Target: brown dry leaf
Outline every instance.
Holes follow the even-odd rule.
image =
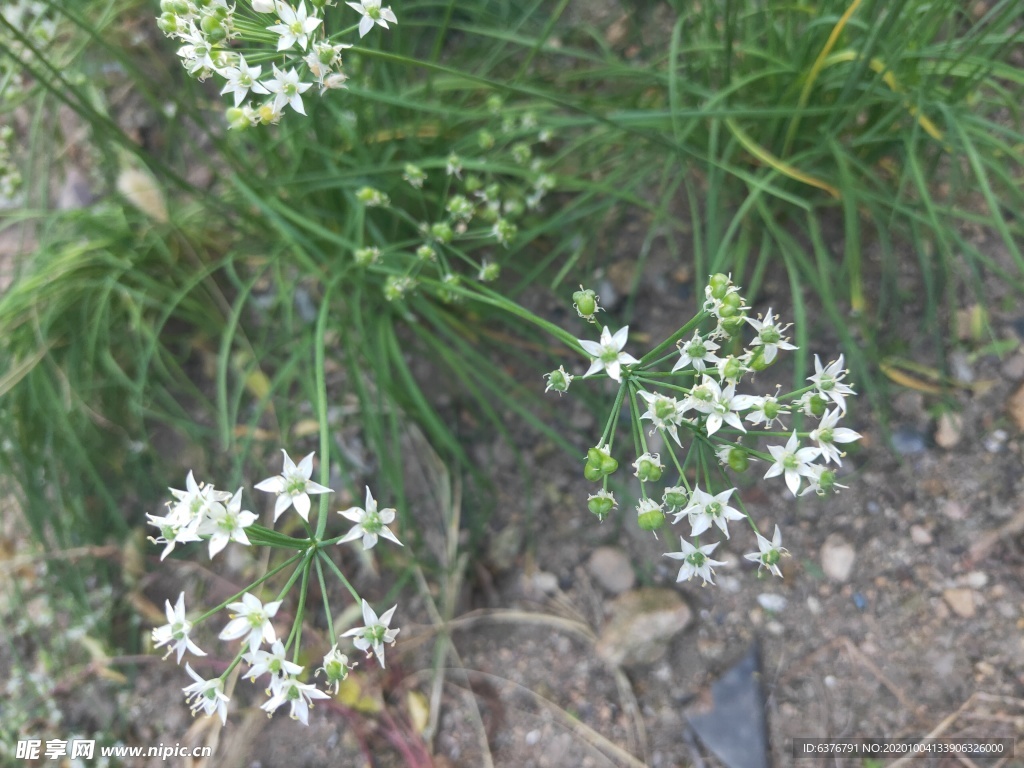
[[[1011,394],[1006,403],[1007,410],[1019,430],[1024,431],[1024,385],[1021,385]]]

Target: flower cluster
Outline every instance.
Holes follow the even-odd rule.
[[[5,125],[0,127],[0,206],[13,201],[22,184],[22,175],[11,155],[10,148],[14,138],[14,132],[11,126]]]
[[[183,689],[192,711],[218,716],[226,723],[228,698],[223,685],[233,668],[245,661],[251,681],[268,675],[267,701],[260,707],[270,714],[288,703],[291,717],[308,725],[308,712],[314,700],[329,698],[329,694],[302,680],[304,667],[298,663],[304,606],[300,599],[287,641],[283,642],[275,624],[287,595],[301,574],[305,585],[313,568],[333,570],[361,605],[364,624],[336,636],[330,616],[327,620],[333,644],[316,673],[324,672],[328,690],[337,691],[353,666],[339,649],[338,640],[350,637],[356,649],[375,656],[384,667],[384,645],[393,644],[400,629],[390,627],[397,605],[378,616],[370,605],[357,594],[324,551],[324,546],[361,540],[363,550],[373,548],[381,536],[401,546],[401,542],[387,526],[396,519],[395,509],[380,509],[367,487],[365,507],[352,507],[338,513],[355,524],[347,534],[326,539],[321,536],[327,520],[318,520],[317,532],[310,527],[311,495],[331,493],[331,489],[312,481],[313,453],[296,464],[285,451],[282,473],[259,482],[255,488],[275,495],[273,521],[293,508],[309,531],[309,538],[296,539],[256,524],[257,515],[241,509],[241,488],[234,494],[216,490],[213,485],[197,482],[189,471],[185,490],[170,489],[173,498],[165,516],[148,515],[151,524],[160,528],[160,536],[150,540],[165,545],[162,559],[178,544],[208,539],[211,558],[232,541],[248,546],[254,543],[294,549],[297,553],[285,565],[298,562],[298,569],[275,600],[264,602],[254,593],[266,576],[206,614],[203,620],[225,607],[230,617],[217,636],[223,641],[239,641],[239,649],[227,670],[217,678],[204,679],[186,663],[186,670],[195,682]],[[168,647],[165,657],[175,653],[179,665],[186,653],[199,657],[207,655],[192,639],[193,622],[186,618],[185,598],[182,592],[173,607],[168,599],[165,609],[167,623],[151,631],[154,648]],[[328,595],[324,594],[325,607],[330,615]]]
[[[0,94],[0,103],[13,101],[26,84],[27,71],[22,65],[30,62],[37,54],[52,53],[51,45],[57,35],[57,22],[49,13],[51,4],[42,0],[6,0],[0,6],[0,47],[7,55],[0,58],[0,80],[5,84]],[[4,193],[0,186],[0,199],[12,196]],[[0,169],[0,179],[3,173]]]
[[[327,35],[324,15],[335,0],[311,0],[309,9],[303,0],[296,5],[284,0],[244,0],[240,3],[230,3],[226,0],[161,0],[158,25],[167,36],[180,42],[178,55],[189,74],[201,80],[215,75],[225,81],[221,93],[232,95],[233,105],[226,112],[231,128],[277,123],[287,108],[305,115],[303,95],[316,84],[321,95],[330,90],[344,88],[347,78],[342,69],[342,54],[351,44],[340,42],[340,38],[355,27],[334,35]],[[359,14],[358,31],[362,38],[376,25],[386,29],[398,21],[390,7],[382,7],[380,0],[363,0],[346,4]]]
[[[382,294],[388,302],[399,304],[424,288],[448,304],[476,290],[474,284],[491,283],[500,276],[500,260],[517,236],[523,218],[540,207],[545,195],[555,187],[555,178],[546,172],[537,146],[551,140],[550,134],[536,129],[537,117],[529,112],[514,116],[509,108],[499,120],[490,116],[477,136],[477,146],[442,158],[426,158],[405,165],[400,174],[403,183],[381,179],[390,186],[386,190],[367,185],[355,190],[355,198],[364,208],[364,242],[352,250],[354,267],[383,276]],[[411,232],[413,245],[396,246],[394,236],[380,242],[381,219],[407,223],[415,221],[402,203],[411,188],[418,209],[425,203],[434,211]],[[487,102],[501,112],[501,98],[493,97]],[[470,254],[468,249],[483,249],[482,258]],[[580,306],[587,307],[587,299],[581,298]],[[514,174],[507,169],[518,166]],[[467,275],[462,265],[471,269]]]
[[[580,338],[576,343],[591,362],[583,378],[603,374],[619,384],[618,395],[598,445],[589,450],[583,476],[602,485],[602,490],[588,498],[589,510],[602,520],[618,505],[607,484],[620,463],[611,455],[620,410],[626,402],[631,412],[635,478],[639,480],[641,497],[636,507],[638,525],[642,530],[658,531],[672,514],[674,523],[689,522],[691,541],[681,537],[680,551],[666,554],[680,561],[679,582],[699,576],[704,583],[713,583],[714,568],[724,564],[711,558],[720,541],[702,545],[701,536],[716,530],[726,539],[730,538],[729,522],[747,521],[754,530],[759,550],[745,556],[775,575],[782,576],[778,563],[785,552],[777,526],[771,539],[761,535],[739,499],[728,472],[745,472],[752,461],[770,461],[764,479],[781,477],[792,495],[823,494],[841,489],[835,470],[842,464],[843,446],[861,438],[857,432],[838,425],[854,392],[847,380],[842,356],[825,366],[815,355],[815,373],[808,378],[809,385],[789,394],[741,394],[737,390],[748,378],[774,364],[780,352],[796,349],[787,336],[788,326],[781,323],[771,309],[757,318],[750,316],[744,300],[728,275],[711,276],[701,312],[669,339],[638,360],[627,351],[628,326],[613,333],[605,326],[597,342]],[[644,422],[649,422],[651,436],[658,432],[675,473],[674,484],[665,487],[659,499],[651,490],[667,470],[659,453],[650,452]],[[592,322],[597,305],[592,292],[580,290],[573,297],[580,316]],[[549,389],[565,393],[573,378],[562,366],[547,375]],[[789,420],[814,422],[810,430],[786,426]],[[754,337],[744,344],[744,329],[753,329]],[[758,437],[769,441],[764,450],[757,446]],[[773,437],[786,439],[782,445],[771,442]],[[666,362],[673,362],[669,370],[659,370]]]

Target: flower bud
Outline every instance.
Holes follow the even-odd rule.
[[[433,238],[439,242],[446,244],[451,242],[454,237],[454,233],[450,225],[445,222],[439,222],[434,224],[430,228],[430,233]]]
[[[207,38],[212,43],[217,43],[223,41],[227,36],[227,32],[221,20],[214,15],[206,15],[201,19],[200,26]]]

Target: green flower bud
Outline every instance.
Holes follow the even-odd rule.
[[[545,375],[548,381],[547,387],[545,388],[545,392],[552,390],[560,394],[567,392],[572,380],[574,376],[566,372],[561,365],[559,368]]]
[[[480,177],[475,174],[471,174],[466,177],[464,185],[467,192],[471,194],[478,192],[483,187],[483,183]]]
[[[430,233],[433,238],[439,242],[446,244],[451,242],[454,237],[454,233],[450,225],[445,222],[439,222],[432,225],[430,229]]]
[[[811,412],[814,416],[819,418],[823,416],[827,408],[828,402],[824,397],[817,393],[814,393],[810,399],[810,408]]]
[[[484,150],[489,150],[493,148],[495,144],[495,138],[493,134],[485,129],[483,129],[478,132],[477,138],[478,146]]]
[[[734,357],[730,357],[726,362],[722,369],[722,375],[724,379],[738,379],[742,374],[744,370],[744,365],[740,360]]]
[[[251,122],[245,110],[235,107],[231,107],[226,110],[226,118],[229,128],[235,130],[243,130],[251,127]]]
[[[580,317],[592,322],[595,314],[600,309],[598,305],[598,298],[595,291],[591,289],[585,289],[581,286],[579,291],[574,292],[572,296],[574,304],[573,305]]]
[[[725,333],[732,337],[739,335],[745,325],[744,319],[744,315],[740,314],[732,317],[722,317],[721,326]]]
[[[645,453],[639,457],[633,465],[635,469],[635,476],[642,482],[657,482],[661,478],[664,468],[660,461],[660,457],[656,454]]]
[[[214,15],[205,15],[201,20],[200,25],[201,29],[206,35],[208,40],[212,43],[216,43],[224,40],[227,36],[227,32],[223,25],[222,21]]]

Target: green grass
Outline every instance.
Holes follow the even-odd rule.
[[[944,321],[966,290],[983,302],[986,279],[1022,285],[1020,70],[1009,58],[1022,23],[1019,3],[998,1],[980,20],[968,17],[959,2],[822,2],[813,6],[749,1],[635,8],[626,41],[611,46],[601,30],[561,22],[567,3],[409,3],[394,30],[346,53],[349,89],[311,102],[308,120],[292,114],[278,127],[228,133],[221,128],[216,90],[187,80],[174,59],[174,44],[156,37],[146,2],[107,1],[51,4],[60,22],[59,44],[44,51],[0,21],[4,54],[26,47],[27,91],[10,91],[6,109],[30,116],[25,207],[12,216],[37,233],[39,244],[0,303],[0,429],[9,439],[1,460],[36,538],[52,549],[125,538],[192,464],[235,482],[258,477],[279,446],[318,448],[307,425],[314,422],[352,492],[360,481],[352,437],[363,443],[387,504],[406,510],[405,468],[397,461],[410,420],[454,473],[477,472],[450,417],[435,410],[437,390],[452,390],[480,419],[479,434],[508,431],[510,414],[569,450],[594,441],[558,430],[539,375],[568,359],[578,325],[561,332],[523,311],[517,301],[548,290],[565,299],[598,268],[623,257],[645,258],[657,239],[701,281],[712,272],[731,272],[752,299],[767,279],[790,286],[801,373],[819,332],[838,335],[856,376],[879,401],[883,383],[874,366],[892,336],[889,326],[905,303],[923,311],[937,353],[950,346]],[[439,250],[437,263],[417,260],[421,222],[439,222],[451,195],[495,183],[517,209],[539,173],[516,155],[524,142],[556,184],[539,210],[510,213],[519,233],[507,248],[496,245],[482,224]],[[86,130],[91,170],[101,202],[79,211],[54,211],[51,181],[65,165],[56,109],[70,107]],[[169,203],[167,221],[147,216],[114,190],[123,168],[146,166]],[[161,141],[144,150],[124,129],[113,95],[127,86],[153,118]],[[640,219],[648,229],[641,254],[608,252],[607,243],[621,223]],[[979,226],[999,240],[1006,257],[992,255],[964,233]],[[389,279],[414,278],[417,287],[397,302],[384,297]],[[390,208],[367,208],[357,198],[366,185],[390,195]],[[217,178],[212,189],[190,182],[189,168],[208,163]],[[429,174],[422,192],[401,180],[410,161]],[[911,260],[920,279],[910,292],[897,286],[896,273]],[[382,250],[376,265],[358,266],[352,252],[371,245]],[[507,373],[503,359],[536,370],[532,384]],[[501,267],[500,281],[482,285],[475,277],[487,262]],[[444,172],[452,152],[465,164],[461,180]],[[535,351],[567,344],[560,358]],[[151,39],[132,39],[135,27],[150,28]],[[330,408],[317,407],[320,380]],[[167,67],[148,64],[154,48]]]

